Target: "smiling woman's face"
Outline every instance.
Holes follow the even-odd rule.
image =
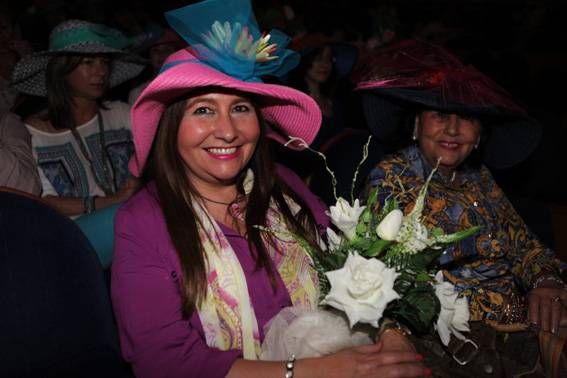
[[[469,117],[462,116],[452,113],[444,113],[437,111],[431,111],[427,110],[420,113],[416,118],[416,130],[418,143],[421,150],[425,157],[432,166],[436,165],[438,159],[441,158],[439,169],[446,174],[451,174],[470,154],[478,143],[480,138],[481,128],[481,124],[478,119]]]
[[[188,178],[197,189],[202,188],[229,185],[233,184],[239,174],[247,165],[254,153],[260,134],[260,126],[255,107],[249,99],[238,94],[232,94],[213,92],[209,92],[189,98],[186,103],[185,112],[181,121],[178,133],[177,146],[178,151],[187,169]]]

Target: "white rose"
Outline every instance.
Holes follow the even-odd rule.
[[[330,212],[329,215],[332,223],[342,231],[349,240],[354,239],[357,224],[360,216],[364,210],[365,206],[360,207],[358,198],[356,199],[352,208],[346,200],[340,197],[337,201],[336,205],[329,208]]]
[[[367,259],[351,252],[347,258],[343,268],[325,273],[331,285],[330,291],[322,302],[346,313],[351,327],[358,322],[370,324],[378,328],[378,323],[388,303],[400,297],[393,289],[395,280],[399,275],[394,269],[390,269],[381,261],[373,258]]]
[[[329,251],[334,251],[339,248],[342,242],[342,240],[341,236],[337,235],[331,228],[327,228],[327,238],[329,246]]]
[[[398,233],[402,224],[403,218],[403,213],[400,209],[395,209],[388,213],[376,228],[376,232],[379,237],[384,240],[391,241],[395,240]]]
[[[441,304],[441,310],[436,324],[436,328],[443,344],[447,346],[450,340],[451,334],[464,341],[465,337],[461,332],[466,332],[470,331],[468,323],[470,317],[468,303],[465,297],[458,297],[458,293],[452,284],[444,281],[443,272],[439,271],[434,278],[439,282],[435,285],[435,292]]]

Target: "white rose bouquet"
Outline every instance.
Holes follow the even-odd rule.
[[[418,334],[437,329],[443,343],[447,345],[452,334],[462,339],[461,331],[468,331],[468,305],[466,299],[460,298],[452,285],[442,280],[442,274],[438,274],[434,263],[446,247],[478,232],[479,228],[475,227],[447,235],[439,228],[427,229],[422,220],[426,194],[431,179],[436,170],[434,169],[419,192],[414,206],[409,214],[403,215],[394,196],[388,199],[380,209],[375,209],[380,187],[373,189],[365,206],[360,206],[357,199],[351,206],[346,200],[339,198],[336,205],[330,207],[329,215],[332,223],[338,231],[328,228],[329,247],[324,254],[310,252],[322,287],[323,304],[345,312],[351,327],[357,323],[367,323],[377,328],[383,316],[397,320]]]
[[[339,334],[350,335],[359,342],[372,340],[358,337],[361,323],[377,329],[383,317],[393,319],[406,326],[416,335],[437,331],[444,345],[448,345],[451,335],[464,339],[462,332],[468,331],[469,312],[466,299],[459,296],[452,284],[444,282],[442,272],[437,272],[435,261],[448,246],[478,232],[478,226],[447,235],[439,228],[428,229],[423,223],[422,216],[427,191],[434,169],[419,192],[414,206],[409,214],[403,215],[395,196],[387,199],[380,209],[377,205],[380,186],[372,191],[365,206],[360,206],[359,200],[349,202],[342,198],[338,198],[335,206],[331,206],[328,213],[334,228],[328,228],[326,234],[327,242],[322,253],[309,248],[308,243],[303,243],[310,254],[320,282],[322,310],[329,311],[336,317],[346,317],[346,321],[333,320],[331,329],[321,321],[305,321],[307,315],[312,319],[322,319],[322,315],[304,314],[298,316],[304,327],[294,329],[293,335],[284,334],[295,341],[294,345],[309,344],[312,351],[318,348],[313,339],[331,340],[324,334]],[[283,350],[275,355],[273,345],[266,348],[271,357],[284,357],[295,350]],[[265,344],[278,344],[277,337],[271,337],[268,331]],[[319,354],[326,353],[334,347],[326,344]],[[333,345],[337,349],[350,344],[344,341]],[[288,324],[293,325],[293,319],[288,318]],[[297,357],[310,357],[312,353]],[[310,340],[304,339],[308,334]]]

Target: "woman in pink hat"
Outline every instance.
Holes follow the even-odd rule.
[[[306,251],[294,238],[282,238],[267,230],[300,236],[314,248],[318,248],[319,233],[328,223],[324,206],[291,171],[273,163],[266,137],[283,142],[294,136],[310,144],[319,129],[321,114],[315,102],[307,95],[287,87],[261,83],[259,75],[283,73],[298,60],[293,53],[284,49],[286,41],[275,42],[282,35],[261,36],[256,27],[249,0],[228,2],[206,1],[166,13],[167,20],[193,48],[179,51],[168,58],[161,72],[140,95],[132,110],[133,133],[136,151],[130,167],[133,173],[146,179],[147,184],[120,209],[116,217],[115,252],[112,268],[112,296],[123,354],[139,377],[346,377],[421,376],[428,373],[406,339],[396,332],[388,332],[386,339],[377,344],[350,348],[324,357],[281,361],[259,361],[266,323],[285,306],[315,307],[318,303],[318,282]],[[226,18],[218,14],[220,9],[227,13]]]

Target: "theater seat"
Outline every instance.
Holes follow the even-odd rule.
[[[91,245],[74,222],[39,201],[19,194],[0,191],[0,377],[131,377],[130,369],[121,358],[108,292],[100,262]]]

